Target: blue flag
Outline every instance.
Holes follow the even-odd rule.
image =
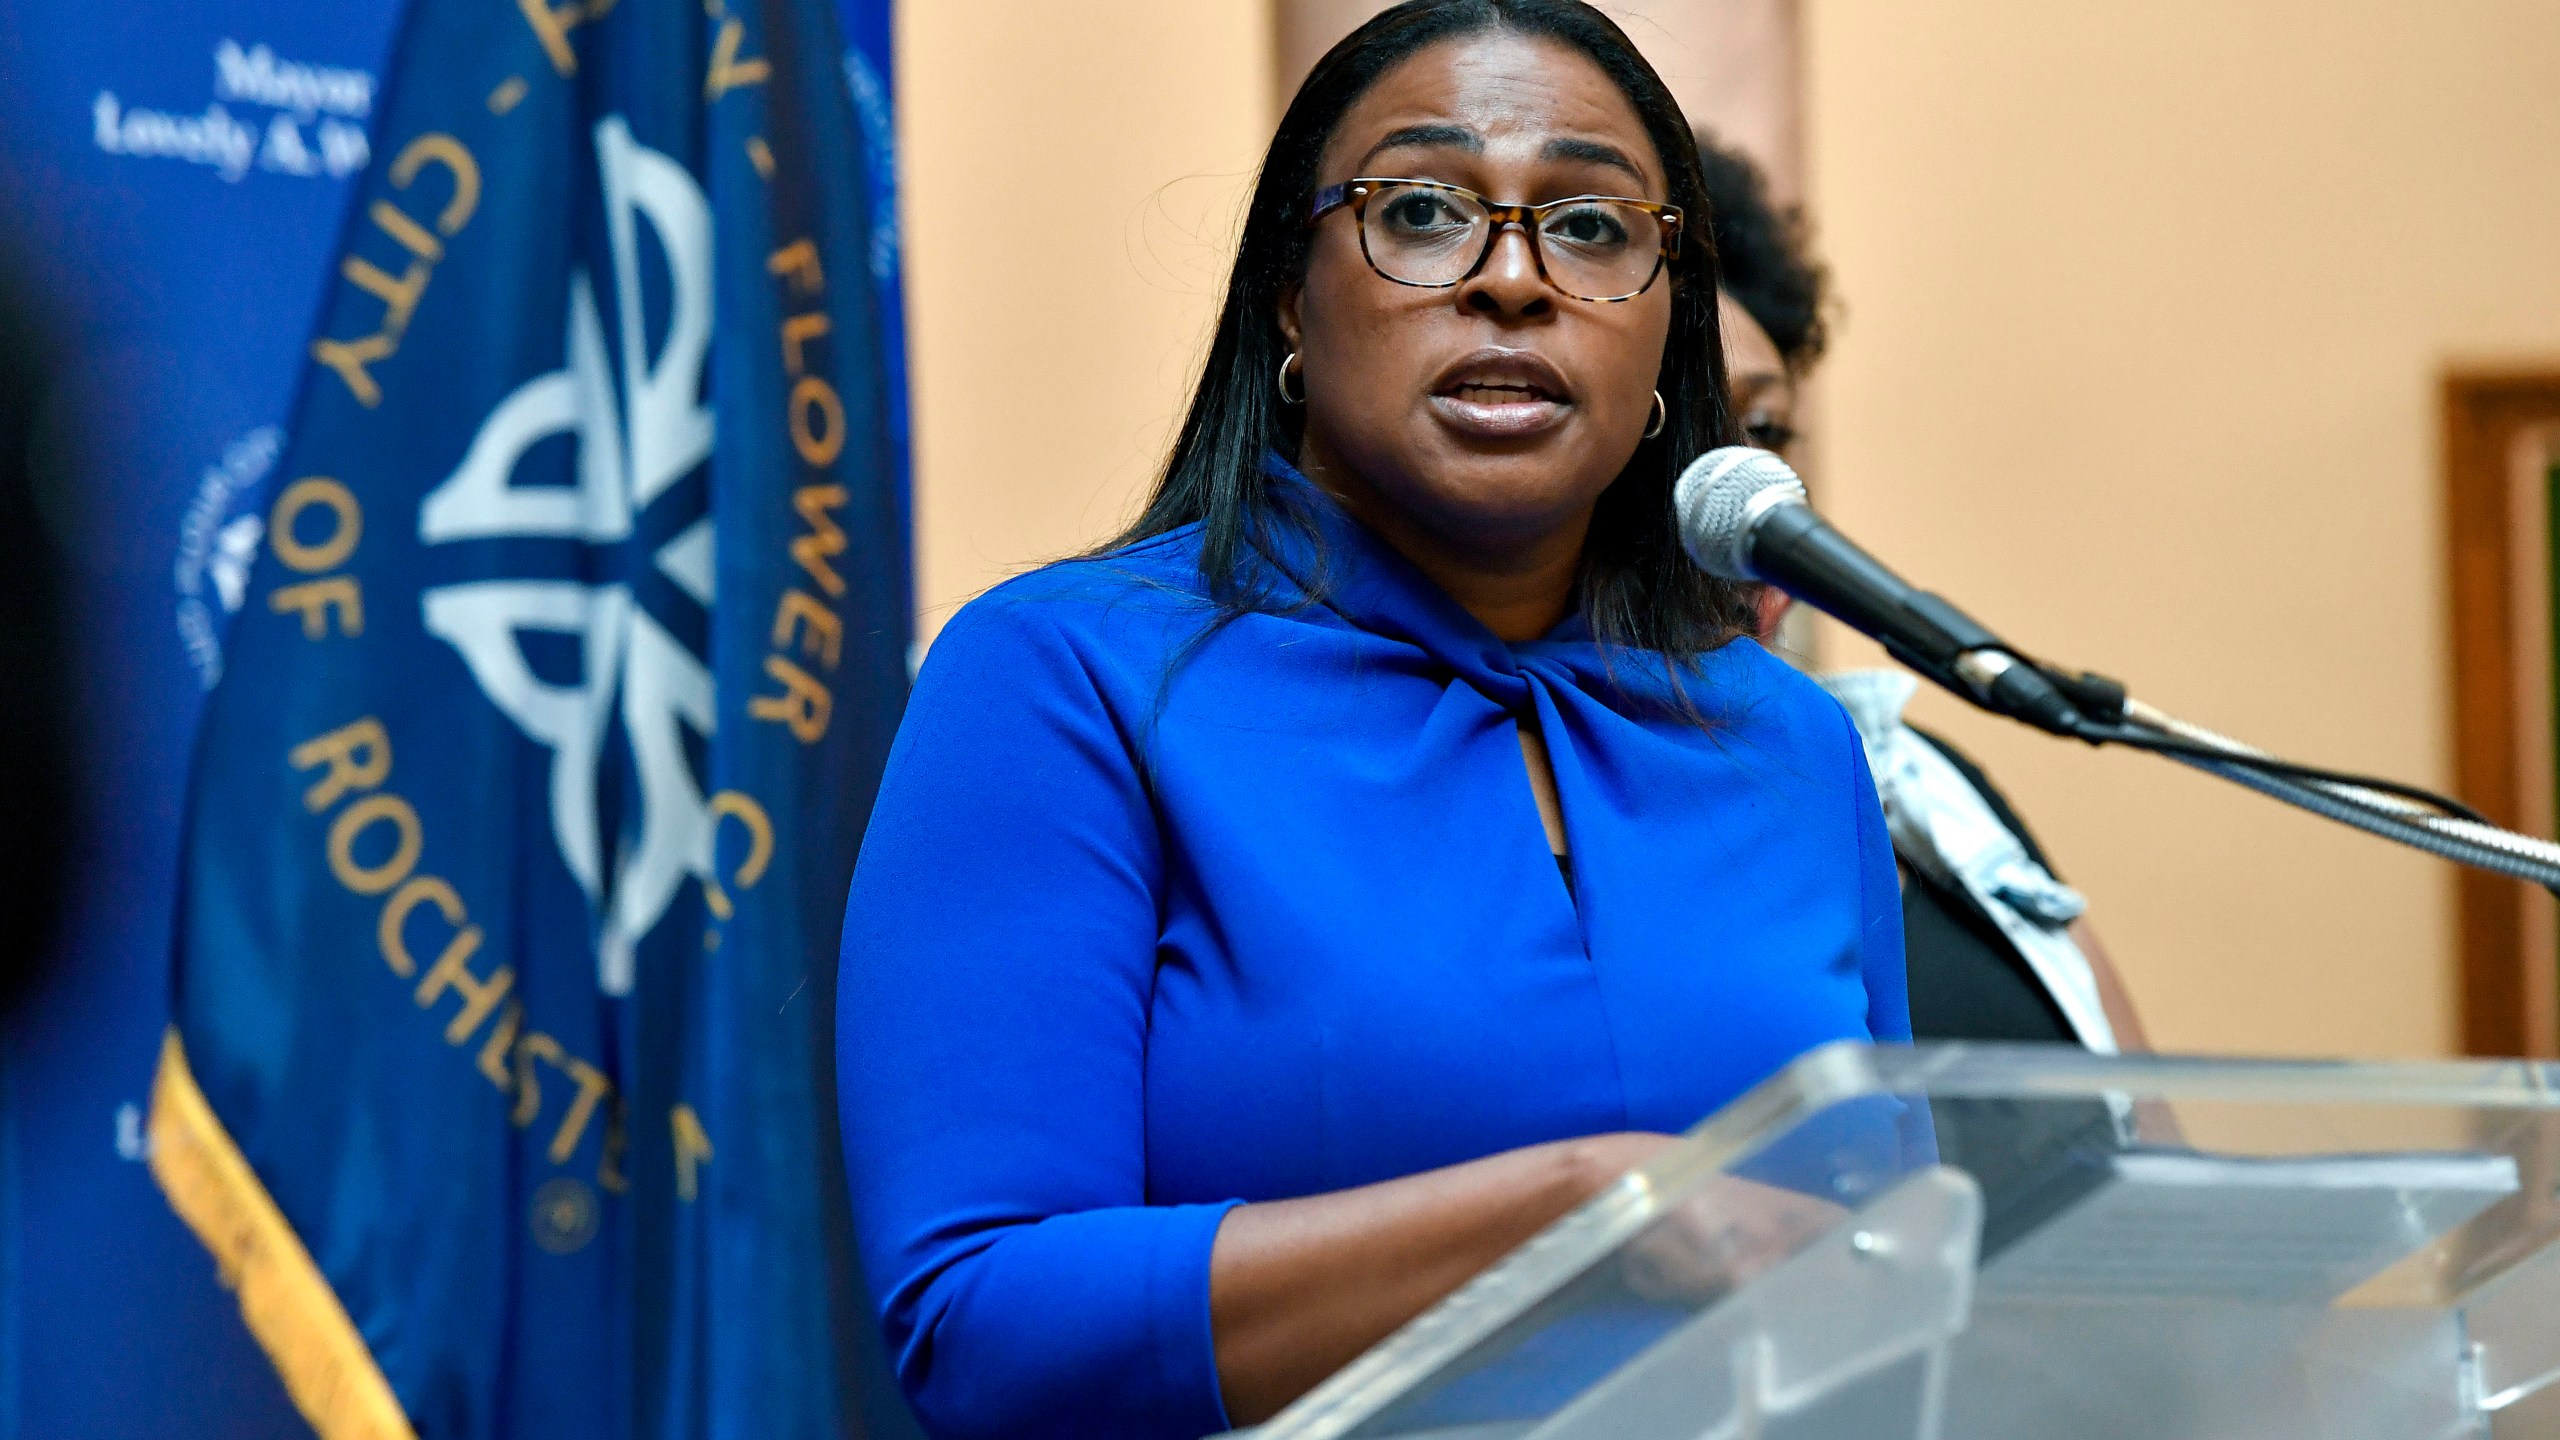
[[[833,956],[846,877],[904,693],[909,596],[865,157],[829,0],[414,0],[394,56],[250,584],[198,745],[181,886],[176,1014],[153,1095],[152,1162],[165,1191],[213,1251],[297,1404],[324,1437],[832,1436],[859,1428],[847,1356],[870,1327],[850,1270],[828,1078]]]

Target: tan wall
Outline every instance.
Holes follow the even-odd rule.
[[[2560,354],[2560,8],[2542,0],[2270,0],[2062,6],[2040,0],[1808,0],[1810,194],[1848,309],[1825,381],[1825,504],[1854,534],[2031,646],[2132,679],[2156,704],[2297,756],[2443,784],[2451,777],[2434,379],[2447,358]],[[2172,1047],[2385,1055],[2441,1054],[2454,1043],[2450,883],[2439,865],[2140,756],[2088,752],[1931,703],[1928,714],[1989,761],[2081,886],[2160,1039]]]
[[[932,0],[898,6],[904,213],[915,387],[918,578],[922,628],[929,636],[959,603],[1012,573],[1102,539],[1128,517],[1163,455],[1215,309],[1253,169],[1270,134],[1271,12],[1257,0],[1085,0],[1073,5],[997,0]]]

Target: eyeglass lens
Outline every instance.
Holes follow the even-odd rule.
[[[1463,280],[1485,253],[1490,222],[1485,206],[1467,194],[1418,186],[1385,186],[1370,198],[1363,217],[1364,238],[1371,263],[1390,279],[1413,285],[1444,286]],[[1662,254],[1662,224],[1651,212],[1609,199],[1579,199],[1539,216],[1535,237],[1549,280],[1571,296],[1594,300],[1617,299],[1642,291],[1651,279]]]

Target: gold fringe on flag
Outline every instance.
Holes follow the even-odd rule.
[[[165,1034],[149,1115],[150,1167],[172,1206],[214,1255],[224,1285],[235,1290],[246,1322],[284,1382],[294,1402],[322,1440],[414,1440],[414,1431],[382,1372],[342,1304],[198,1088],[174,1026]]]

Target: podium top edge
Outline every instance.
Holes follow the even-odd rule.
[[[1845,1040],[1820,1047],[1794,1060],[1752,1093],[1777,1092],[1800,1104],[1826,1105],[1877,1093],[1947,1098],[2227,1100],[2232,1102],[2560,1110],[2560,1064],[2517,1059],[2433,1061],[2097,1054],[2065,1045],[1946,1043],[1880,1046]]]

